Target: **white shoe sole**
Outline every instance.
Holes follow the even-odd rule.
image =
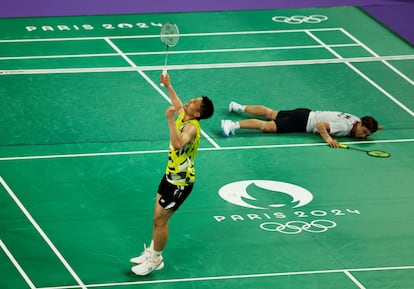
[[[144,274],[141,274],[134,271],[134,267],[135,267],[137,266],[132,267],[131,270],[135,275],[141,276],[145,276],[151,273],[151,272],[160,270],[164,268],[164,262],[162,262],[158,265],[160,266],[158,266],[152,270]]]

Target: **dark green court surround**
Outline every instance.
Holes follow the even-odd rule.
[[[81,288],[148,288],[333,289],[414,289],[413,173],[414,168],[414,48],[355,7],[310,9],[42,18],[0,19],[0,256],[1,288],[23,289],[28,288],[68,289]],[[159,74],[163,67],[165,49],[159,40],[159,24],[167,20],[177,23],[182,35],[178,44],[169,53],[169,69],[174,87],[184,102],[195,96],[207,95],[214,100],[216,111],[212,119],[201,122],[203,135],[196,163],[197,174],[194,192],[170,222],[170,238],[164,254],[165,268],[141,279],[130,272],[129,258],[139,254],[150,240],[155,192],[166,165],[169,136],[164,111],[169,106],[165,89],[159,86]],[[384,128],[363,142],[343,137],[342,142],[363,149],[378,149],[392,153],[388,159],[374,158],[356,150],[329,149],[318,135],[295,134],[285,135],[262,134],[254,131],[238,131],[234,137],[222,138],[220,128],[220,119],[242,120],[246,115],[228,114],[227,107],[232,100],[245,104],[263,104],[276,109],[306,107],[316,110],[335,110],[376,117]],[[234,186],[234,194],[227,199],[220,193],[226,185]],[[274,21],[276,16],[302,20],[299,24]],[[263,188],[262,183],[269,183],[273,189]]]

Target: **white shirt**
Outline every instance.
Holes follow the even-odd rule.
[[[353,127],[354,123],[362,121],[357,117],[348,113],[329,111],[311,111],[309,115],[308,121],[307,123],[306,132],[318,133],[318,131],[315,127],[317,123],[322,122],[328,122],[330,127],[329,134],[333,136],[348,136]]]

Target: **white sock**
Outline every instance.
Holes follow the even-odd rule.
[[[150,260],[154,261],[158,260],[162,253],[162,251],[158,251],[160,252],[154,250],[154,242],[152,239],[150,245],[148,249],[149,249],[149,253],[148,255]]]
[[[157,261],[160,257],[162,255],[162,251],[159,251],[151,250],[149,256],[149,260],[153,261]]]
[[[232,104],[233,102],[233,110],[236,111],[243,111],[243,113],[246,107],[246,105],[243,105],[233,101]]]
[[[240,129],[240,123],[238,122],[234,122],[234,130],[239,129]]]

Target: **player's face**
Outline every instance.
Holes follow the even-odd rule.
[[[355,137],[360,139],[364,139],[371,135],[371,131],[366,127],[361,124],[359,124],[356,128],[355,133]]]
[[[189,100],[187,104],[184,105],[184,109],[186,113],[186,114],[193,115],[199,116],[200,111],[202,103],[202,98],[194,98],[190,100]]]

